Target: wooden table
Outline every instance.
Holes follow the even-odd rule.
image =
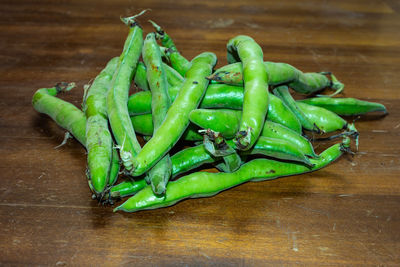
[[[56,265],[197,266],[312,265],[400,265],[400,89],[400,4],[397,0],[301,1],[217,1],[120,1],[17,1],[3,0],[0,5],[0,173],[0,265]],[[54,149],[64,138],[64,131],[46,116],[38,114],[31,106],[31,98],[36,89],[50,86],[60,81],[75,81],[78,87],[61,97],[79,106],[82,98],[82,86],[94,78],[110,58],[120,54],[127,30],[118,17],[135,14],[146,8],[152,9],[140,19],[146,33],[152,30],[146,19],[151,19],[164,26],[184,56],[190,59],[204,51],[214,51],[219,58],[218,67],[226,64],[226,42],[237,34],[251,35],[263,48],[265,60],[289,63],[306,72],[330,70],[346,85],[343,96],[381,102],[386,105],[390,113],[386,118],[373,115],[361,117],[356,123],[360,133],[360,150],[353,156],[347,155],[325,169],[313,173],[257,183],[247,183],[209,198],[187,200],[168,208],[129,214],[112,212],[112,207],[99,206],[92,198],[85,178],[86,152],[76,140],[69,140],[65,146]],[[320,152],[325,143],[315,149]]]

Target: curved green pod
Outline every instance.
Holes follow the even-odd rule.
[[[292,143],[301,151],[306,155],[310,157],[319,157],[314,151],[312,144],[304,137],[291,129],[284,126],[278,123],[271,122],[265,123],[262,131],[261,136],[269,137],[272,138],[276,138],[290,141]]]
[[[244,90],[242,114],[239,130],[237,133],[235,140],[236,147],[241,150],[247,150],[251,148],[257,139],[261,132],[262,127],[264,123],[268,109],[268,78],[263,61],[263,52],[261,48],[251,37],[243,35],[239,35],[228,41],[227,48],[227,58],[229,63],[240,61],[242,62],[243,70]]]
[[[56,97],[59,92],[68,91],[74,87],[74,84],[61,83],[52,88],[43,88],[36,91],[33,97],[32,102],[33,106],[38,112],[43,113],[49,116],[61,127],[65,129],[69,132],[86,148],[86,116],[82,111],[72,104]],[[109,186],[117,179],[119,171],[119,158],[116,149],[113,149],[113,153],[109,177]]]
[[[336,94],[343,90],[344,86],[341,82],[337,80],[335,76],[328,72],[314,73],[304,73],[292,66],[286,63],[264,62],[264,63],[269,79],[268,83],[272,86],[277,86],[285,84],[297,92],[304,94],[312,94],[326,88],[330,88],[334,89]],[[241,63],[232,63],[234,64],[229,64],[218,69],[208,78],[215,82],[223,83],[240,86],[243,86],[243,71]],[[331,80],[326,77],[326,75],[331,75]]]
[[[242,112],[238,110],[222,109],[217,110],[209,109],[196,109],[190,112],[189,117],[190,121],[195,124],[204,129],[211,129],[216,132],[219,132],[225,138],[229,139],[233,138],[238,131]]]
[[[241,152],[241,155],[247,155],[252,154],[250,155],[260,154],[278,159],[291,161],[300,162],[310,167],[314,166],[301,150],[294,144],[289,140],[285,140],[281,138],[275,138],[260,136],[253,147],[246,151]],[[227,142],[228,145],[233,146],[233,142],[229,139]]]
[[[142,62],[138,62],[134,78],[134,82],[137,87],[145,91],[149,91],[150,90],[149,85],[147,79],[147,70],[145,64]],[[183,77],[175,70],[169,66],[167,64],[163,63],[163,67],[166,73],[167,80],[170,86],[179,86],[183,81]]]
[[[145,91],[149,91],[149,87],[147,79],[147,72],[146,67],[143,62],[138,62],[134,78],[134,82],[137,87]]]
[[[236,110],[216,109],[196,109],[191,112],[189,116],[191,122],[204,129],[208,129],[221,134],[221,136],[227,139],[232,138],[235,132],[239,129],[240,111]],[[298,133],[291,129],[273,121],[269,121],[269,117],[267,117],[268,123],[264,123],[263,129],[260,136],[283,139],[291,141],[303,150],[304,154],[314,157],[316,156],[312,148],[312,145],[303,137]]]
[[[193,59],[191,67],[187,73],[184,82],[178,95],[170,107],[162,124],[155,133],[138,154],[137,156],[131,159],[132,168],[131,175],[138,176],[144,173],[150,168],[174,146],[186,129],[189,124],[189,113],[198,106],[209,82],[204,78],[210,74],[213,67],[216,63],[216,56],[212,53],[206,52],[201,54]]]
[[[320,97],[310,98],[297,101],[307,104],[324,108],[333,112],[338,115],[349,116],[362,115],[371,112],[382,112],[387,115],[387,108],[382,104],[374,102],[365,101],[353,98],[342,98]]]
[[[131,122],[134,128],[136,133],[147,136],[152,136],[154,131],[152,116],[152,114],[142,114],[144,115],[131,116]],[[188,127],[182,135],[181,139],[188,141],[198,141],[203,139],[202,135],[198,133],[198,127],[190,123]]]
[[[316,106],[309,105],[301,102],[297,102],[297,106],[311,123],[316,125],[319,129],[325,133],[328,133],[341,130],[347,128],[348,124],[347,122],[336,114],[324,108]]]
[[[293,98],[290,93],[288,87],[284,85],[274,88],[273,91],[274,95],[280,98],[287,106],[292,112],[296,117],[301,124],[304,129],[311,131],[315,131],[319,134],[319,129],[304,115],[301,109],[297,107],[297,103]]]
[[[236,109],[241,110],[243,103],[243,87],[233,86],[222,84],[210,84],[207,89],[199,107],[204,109],[209,108]],[[284,103],[277,97],[271,94],[269,96],[269,101],[267,119],[286,126],[291,129],[299,133],[301,133],[302,128],[300,123],[296,117]],[[128,102],[128,109],[131,116],[151,113],[151,93],[146,91],[142,91],[131,95]],[[169,94],[173,102],[179,90],[177,87],[169,87]]]
[[[317,170],[326,166],[341,156],[346,149],[344,144],[335,144],[321,153],[320,158],[309,160],[315,165],[311,169],[303,165],[264,159],[256,159],[242,165],[240,169],[232,173],[220,173],[198,172],[185,176],[168,184],[165,197],[156,197],[149,186],[143,189],[113,210],[116,211],[134,212],[140,210],[153,209],[170,206],[186,198],[195,198],[212,196],[230,188],[249,181],[262,181],[287,176],[305,173]]]
[[[139,180],[126,180],[118,184],[111,187],[107,195],[108,199],[117,199],[133,195],[134,194],[142,189],[147,186],[147,183],[145,179],[141,179]]]
[[[205,149],[203,145],[199,145],[192,147],[186,148],[178,152],[171,156],[172,170],[172,177],[175,177],[180,174],[187,172],[200,166],[209,163],[213,163],[219,159],[211,156]],[[121,183],[110,188],[109,195],[108,197],[112,199],[120,198],[132,195],[144,188],[147,184],[144,178],[136,181],[130,180],[125,181]]]
[[[136,133],[143,135],[149,136],[153,135],[154,129],[152,115],[151,113],[149,114],[145,114],[141,115],[133,116],[130,117],[131,121]]]
[[[267,120],[270,121],[283,125],[287,127],[300,134],[302,131],[302,126],[296,116],[286,104],[279,98],[272,94],[270,94],[269,97],[269,104],[267,116]]]
[[[234,86],[222,84],[210,84],[208,87],[202,100],[200,103],[200,108],[221,108],[238,109],[242,109],[243,99],[243,87]],[[140,91],[133,94],[129,97],[128,104],[129,115],[139,115],[144,114],[151,113],[151,92],[147,91]],[[167,89],[172,102],[174,101],[179,91],[180,86],[171,86]]]
[[[161,40],[162,46],[166,47],[167,49],[165,52],[165,54],[168,59],[168,60],[173,68],[174,69],[183,76],[185,76],[186,72],[190,69],[191,65],[191,62],[189,61],[179,53],[179,52],[170,36],[158,25],[154,22],[150,20],[149,22],[152,24],[155,29],[157,34],[157,38]]]
[[[183,76],[181,75],[174,69],[168,65],[164,63],[163,62],[164,71],[165,69],[167,80],[170,88],[171,87],[176,87],[180,88],[184,80]],[[179,91],[178,89],[177,92]]]
[[[155,38],[155,33],[149,33],[145,39],[142,51],[142,56],[147,69],[147,77],[152,95],[152,115],[154,130],[156,133],[164,120],[171,103],[168,93],[168,84],[165,70],[162,62],[160,50]],[[165,193],[165,189],[171,175],[172,170],[171,161],[168,153],[162,157],[149,171],[146,175],[150,181],[154,194],[161,195]]]
[[[42,88],[37,90],[33,96],[32,100],[32,104],[36,111],[43,113],[49,116],[61,127],[65,129],[69,132],[86,148],[86,117],[82,111],[72,104],[56,97],[58,93],[68,91],[72,89],[76,85],[73,83],[58,83],[55,87],[49,88]]]
[[[236,153],[223,157],[214,157],[206,150],[204,145],[202,144],[192,147],[186,148],[171,156],[172,168],[172,177],[176,177],[178,175],[189,171],[208,163],[214,163],[223,160],[225,161],[215,165],[218,168],[225,172],[230,172],[234,171],[239,167],[241,162],[240,158]],[[314,165],[301,151],[292,144],[284,140],[280,140],[266,137],[260,137],[257,141],[252,149],[240,152],[240,156],[252,154],[251,155],[259,154],[280,159],[289,160],[301,163],[311,167]],[[142,181],[143,179],[136,182],[128,181],[120,184],[116,187],[110,188],[111,197],[121,197],[134,194],[145,186]],[[228,145],[233,145],[233,140],[228,140]]]
[[[139,58],[141,53],[143,42],[143,33],[141,28],[135,20],[138,15],[132,17],[121,19],[125,24],[129,26],[130,30],[124,45],[123,51],[120,57],[111,85],[107,98],[107,112],[114,137],[119,147],[120,157],[124,166],[128,170],[132,169],[131,158],[137,154],[141,148],[136,136],[130,120],[127,104],[129,95],[129,90],[133,76],[134,76]]]
[[[95,194],[101,197],[108,183],[113,150],[113,142],[111,134],[109,130],[106,103],[107,93],[110,87],[112,78],[118,63],[118,59],[117,57],[110,60],[106,66],[95,79],[89,88],[83,106],[87,120],[86,125],[86,144],[87,152],[88,172],[91,185]]]

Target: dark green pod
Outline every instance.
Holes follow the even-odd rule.
[[[311,94],[319,91],[325,88],[331,88],[336,90],[335,95],[344,89],[344,85],[337,80],[335,76],[327,72],[319,73],[304,73],[292,66],[286,63],[264,62],[265,68],[269,78],[269,85],[276,86],[285,84],[297,92],[304,94]],[[215,82],[223,83],[240,86],[243,86],[243,69],[241,63],[232,63],[218,69],[208,78]],[[331,75],[331,80],[328,79],[326,75]]]
[[[341,130],[347,128],[348,123],[343,119],[336,114],[324,108],[316,106],[309,105],[301,102],[297,102],[297,106],[311,123],[315,125],[322,131],[325,133],[328,133]]]
[[[148,185],[144,179],[139,179],[141,180],[127,180],[120,183],[116,185],[111,187],[109,193],[109,198],[113,199],[117,199],[132,195],[141,190],[142,189]]]
[[[273,92],[275,96],[279,97],[287,106],[292,112],[296,117],[301,124],[303,128],[310,131],[314,131],[319,132],[319,131],[311,121],[304,115],[302,110],[297,107],[297,103],[293,98],[290,93],[288,89],[288,87],[283,85],[284,86],[279,86],[275,88],[274,88]]]
[[[136,133],[147,136],[149,136],[153,135],[154,128],[153,125],[152,114],[142,114],[144,115],[131,116],[131,123],[132,123]],[[187,141],[196,141],[201,140],[203,139],[202,135],[197,132],[199,128],[192,124],[189,124],[188,128],[185,131],[182,136],[183,139]]]
[[[307,104],[324,108],[333,112],[339,115],[348,116],[362,115],[371,112],[382,112],[387,115],[386,107],[382,104],[374,102],[365,101],[353,98],[342,98],[320,97],[310,98],[297,101]]]
[[[38,112],[46,114],[52,118],[59,126],[65,129],[69,132],[86,148],[86,125],[87,121],[84,113],[72,104],[56,97],[55,97],[59,92],[71,90],[74,86],[73,84],[62,83],[52,88],[43,88],[36,91],[32,100],[33,106]],[[109,184],[115,182],[118,176],[119,170],[119,160],[118,153],[114,147],[113,151],[109,176]]]
[[[220,132],[224,138],[230,139],[234,137],[238,130],[241,118],[241,111],[236,110],[224,109],[220,109],[216,111],[212,109],[196,109],[190,112],[189,117],[190,121],[195,124],[204,129],[211,129],[216,132]]]
[[[326,166],[341,156],[344,150],[344,144],[337,144],[332,146],[323,152],[318,159],[311,159],[312,164],[316,164],[312,168],[299,164],[289,163],[266,159],[256,159],[242,165],[240,169],[232,173],[220,173],[198,172],[191,174],[169,183],[167,187],[167,194],[162,197],[155,196],[149,186],[140,191],[121,205],[113,210],[118,211],[133,212],[148,209],[153,209],[170,206],[184,199],[191,198],[207,197],[215,195],[222,191],[249,181],[262,181],[287,176],[305,173],[317,170]]]
[[[261,135],[266,137],[275,138],[286,140],[296,145],[296,147],[306,155],[310,157],[319,157],[315,153],[311,143],[304,137],[296,132],[280,124],[272,122],[268,122],[270,123],[265,123]]]
[[[216,58],[215,54],[209,52],[205,52],[194,58],[190,69],[186,74],[185,80],[177,97],[170,107],[166,116],[162,124],[157,130],[149,141],[145,145],[136,157],[132,158],[132,163],[133,167],[130,174],[134,176],[140,176],[157,163],[159,159],[165,155],[178,141],[188,126],[189,124],[189,112],[197,108],[203,96],[209,82],[204,78],[211,73],[212,68],[216,63]]]
[[[253,147],[250,150],[242,152],[241,155],[247,155],[252,154],[250,155],[260,154],[278,159],[299,162],[311,167],[314,165],[310,161],[301,150],[294,144],[288,140],[268,137],[260,136]],[[233,142],[231,140],[227,140],[228,145],[233,146]]]

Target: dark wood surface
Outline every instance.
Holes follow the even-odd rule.
[[[0,265],[38,265],[205,266],[316,265],[400,265],[400,89],[400,4],[397,0],[296,1],[198,1],[191,3],[187,1],[18,1],[1,0],[0,8]],[[31,106],[31,98],[36,89],[50,86],[60,81],[75,81],[79,87],[61,97],[79,106],[82,98],[82,86],[96,76],[110,58],[120,54],[127,30],[118,17],[135,14],[146,8],[152,9],[140,19],[146,33],[152,30],[146,19],[151,19],[162,25],[173,38],[184,56],[191,58],[203,51],[214,51],[219,59],[218,66],[226,65],[226,42],[237,34],[251,35],[263,48],[265,60],[290,63],[305,72],[331,70],[346,86],[343,96],[383,102],[391,113],[387,117],[366,116],[358,120],[356,124],[360,132],[360,149],[354,156],[345,156],[333,164],[317,172],[265,182],[244,184],[210,198],[185,200],[172,207],[129,214],[112,212],[112,207],[102,207],[91,199],[85,176],[86,160],[85,150],[74,140],[69,140],[66,146],[54,149],[64,138],[64,131],[46,116],[38,114]],[[316,149],[320,151],[328,144],[321,144]]]

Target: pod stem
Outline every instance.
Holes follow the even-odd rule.
[[[332,97],[342,92],[344,88],[344,84],[339,81],[331,72],[320,72],[320,74],[327,75],[329,75],[331,79],[331,86],[330,84],[331,89],[335,90],[335,92],[329,95],[324,95],[318,94],[317,97]]]
[[[73,82],[68,83],[66,82],[60,82],[56,84],[55,87],[57,91],[57,93],[61,92],[65,92],[69,91],[75,87],[77,85]]]
[[[226,156],[235,153],[235,150],[227,144],[225,140],[219,132],[216,132],[209,129],[205,130],[199,130],[199,133],[203,134],[204,139],[203,143],[206,150],[212,155],[218,157]]]
[[[219,75],[219,73],[214,73],[209,76],[205,77],[207,80],[212,81],[221,81],[222,79]],[[226,73],[229,74],[229,73],[230,72]]]
[[[147,11],[151,9],[146,9],[144,10],[143,10],[138,14],[128,17],[122,17],[120,18],[123,23],[130,27],[138,26],[140,27],[139,23],[135,20],[138,17],[142,15]]]
[[[160,27],[162,26],[160,26],[153,21],[152,20],[148,20],[152,25],[156,31],[156,38],[158,39],[162,39],[165,33],[163,29]]]
[[[246,131],[239,131],[236,135],[234,142],[236,146],[239,150],[246,150],[251,142],[251,131],[252,131],[251,127],[248,127]]]

